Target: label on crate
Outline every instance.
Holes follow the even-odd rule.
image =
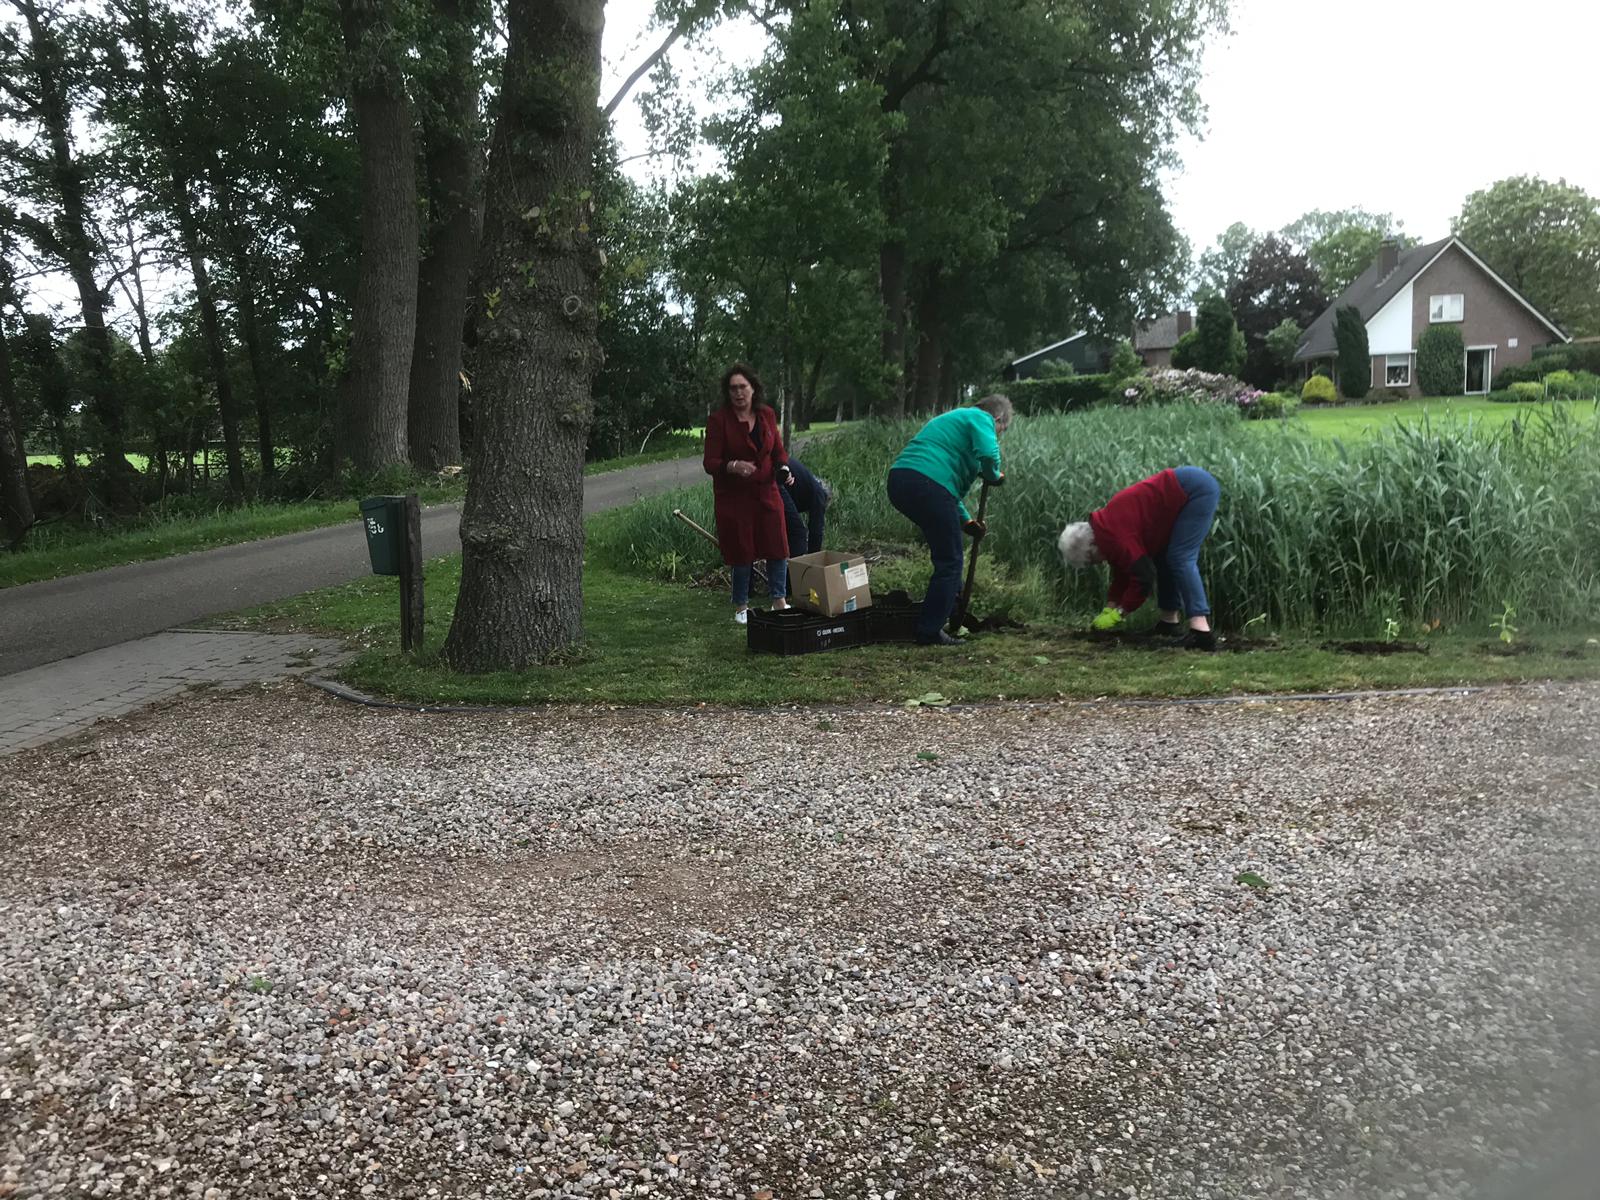
[[[858,564],[848,568],[844,573],[846,587],[853,590],[859,588],[866,587],[868,583],[868,570],[865,564]]]

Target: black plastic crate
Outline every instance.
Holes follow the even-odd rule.
[[[920,615],[921,602],[913,600],[901,589],[875,598],[874,604],[868,611],[870,618],[872,640],[876,642],[913,642],[916,637],[916,625]]]
[[[747,647],[750,652],[790,656],[865,645],[872,641],[871,608],[832,617],[821,616],[792,607],[781,611],[749,610],[747,628]]]

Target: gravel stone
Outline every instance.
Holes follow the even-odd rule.
[[[1378,1198],[1524,1195],[1528,1171],[1590,1179],[1600,1075],[1600,770],[1600,685],[1567,684],[1332,703],[1267,701],[1229,706],[1036,705],[764,711],[567,709],[501,714],[412,714],[347,706],[295,684],[188,699],[85,740],[7,759],[0,811],[0,1197],[694,1197],[894,1200],[1021,1197]]]

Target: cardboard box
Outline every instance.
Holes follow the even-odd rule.
[[[789,570],[793,601],[798,607],[827,616],[835,616],[868,608],[872,603],[866,563],[862,556],[829,551],[821,551],[789,559]]]

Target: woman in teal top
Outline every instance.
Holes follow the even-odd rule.
[[[934,569],[922,604],[917,627],[918,643],[948,645],[956,642],[944,629],[959,595],[963,547],[962,532],[981,538],[987,530],[972,518],[962,499],[980,475],[992,485],[1003,482],[998,437],[1012,421],[1012,403],[1003,395],[990,395],[973,406],[949,411],[931,419],[895,460],[888,475],[888,494],[892,505],[921,529],[930,549]]]

